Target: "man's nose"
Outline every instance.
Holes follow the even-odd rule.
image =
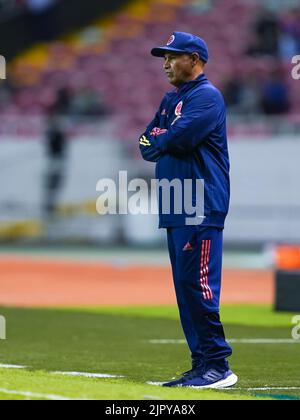
[[[168,60],[165,60],[164,64],[164,68],[165,70],[169,68],[170,68],[170,64]]]

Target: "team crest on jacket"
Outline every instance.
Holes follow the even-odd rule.
[[[182,113],[183,101],[180,101],[176,107],[175,110],[175,114],[176,118],[174,120],[171,124],[172,127],[177,121],[178,120],[182,117]]]
[[[172,35],[166,45],[168,46],[172,44],[175,40],[175,36],[173,35]]]
[[[181,115],[182,113],[183,101],[180,101],[176,107],[175,109],[175,113],[176,117],[182,116]]]

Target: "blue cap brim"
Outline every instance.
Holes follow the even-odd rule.
[[[164,57],[166,53],[170,52],[174,52],[184,54],[188,54],[188,52],[184,50],[177,49],[169,47],[159,47],[157,48],[153,48],[151,52],[152,55],[156,57]]]

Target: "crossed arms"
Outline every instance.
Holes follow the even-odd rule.
[[[183,157],[192,154],[195,150],[217,126],[220,113],[222,109],[221,102],[216,99],[215,95],[207,95],[205,99],[194,96],[189,99],[185,104],[182,114],[176,118],[168,130],[158,128],[159,120],[159,111],[156,115],[154,119],[147,128],[147,129],[140,139],[140,147],[141,153],[144,159],[151,162],[157,162],[162,155],[169,154],[179,157]]]

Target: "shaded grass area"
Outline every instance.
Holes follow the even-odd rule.
[[[6,372],[0,369],[0,380],[2,384],[0,388],[9,390],[16,389],[20,391],[25,390],[33,393],[33,395],[26,396],[9,394],[0,390],[0,399],[5,399],[9,398],[17,399],[57,399],[61,398],[76,399],[132,400],[166,399],[167,400],[212,400],[216,399],[225,400],[232,399],[237,400],[246,399],[251,399],[251,397],[237,395],[231,396],[223,392],[201,391],[185,389],[170,389],[153,386],[123,379],[92,379],[69,377],[62,377],[42,371],[36,371],[32,372],[24,371],[14,371]],[[39,393],[38,398],[34,394]]]
[[[26,309],[0,308],[0,313],[7,318],[7,341],[0,341],[0,363],[24,365],[31,369],[24,371],[0,370],[1,388],[67,396],[73,398],[125,399],[141,399],[148,395],[168,399],[211,399],[253,397],[266,394],[270,398],[279,394],[299,398],[300,391],[249,391],[243,390],[222,392],[175,389],[165,389],[144,384],[148,381],[165,381],[190,368],[189,353],[185,344],[150,344],[149,339],[182,339],[183,337],[177,314],[177,309],[173,307],[135,307],[129,308]],[[245,388],[274,387],[300,387],[300,345],[296,344],[251,345],[235,344],[231,367],[240,378],[238,387]],[[223,312],[228,338],[291,338],[291,314],[273,314],[269,307],[255,307],[225,306]],[[55,371],[70,371],[104,373],[126,376],[126,378],[110,379],[94,379],[61,377],[48,373]],[[1,399],[9,396],[0,393]]]
[[[293,314],[282,312],[275,312],[270,305],[237,305],[223,305],[221,312],[222,319],[225,324],[272,327],[290,327]],[[76,311],[92,313],[111,314],[128,316],[132,316],[169,319],[178,321],[178,311],[177,307],[173,305],[151,306],[137,306],[130,306],[116,307],[112,306],[92,307],[85,307],[65,308],[66,311]]]

